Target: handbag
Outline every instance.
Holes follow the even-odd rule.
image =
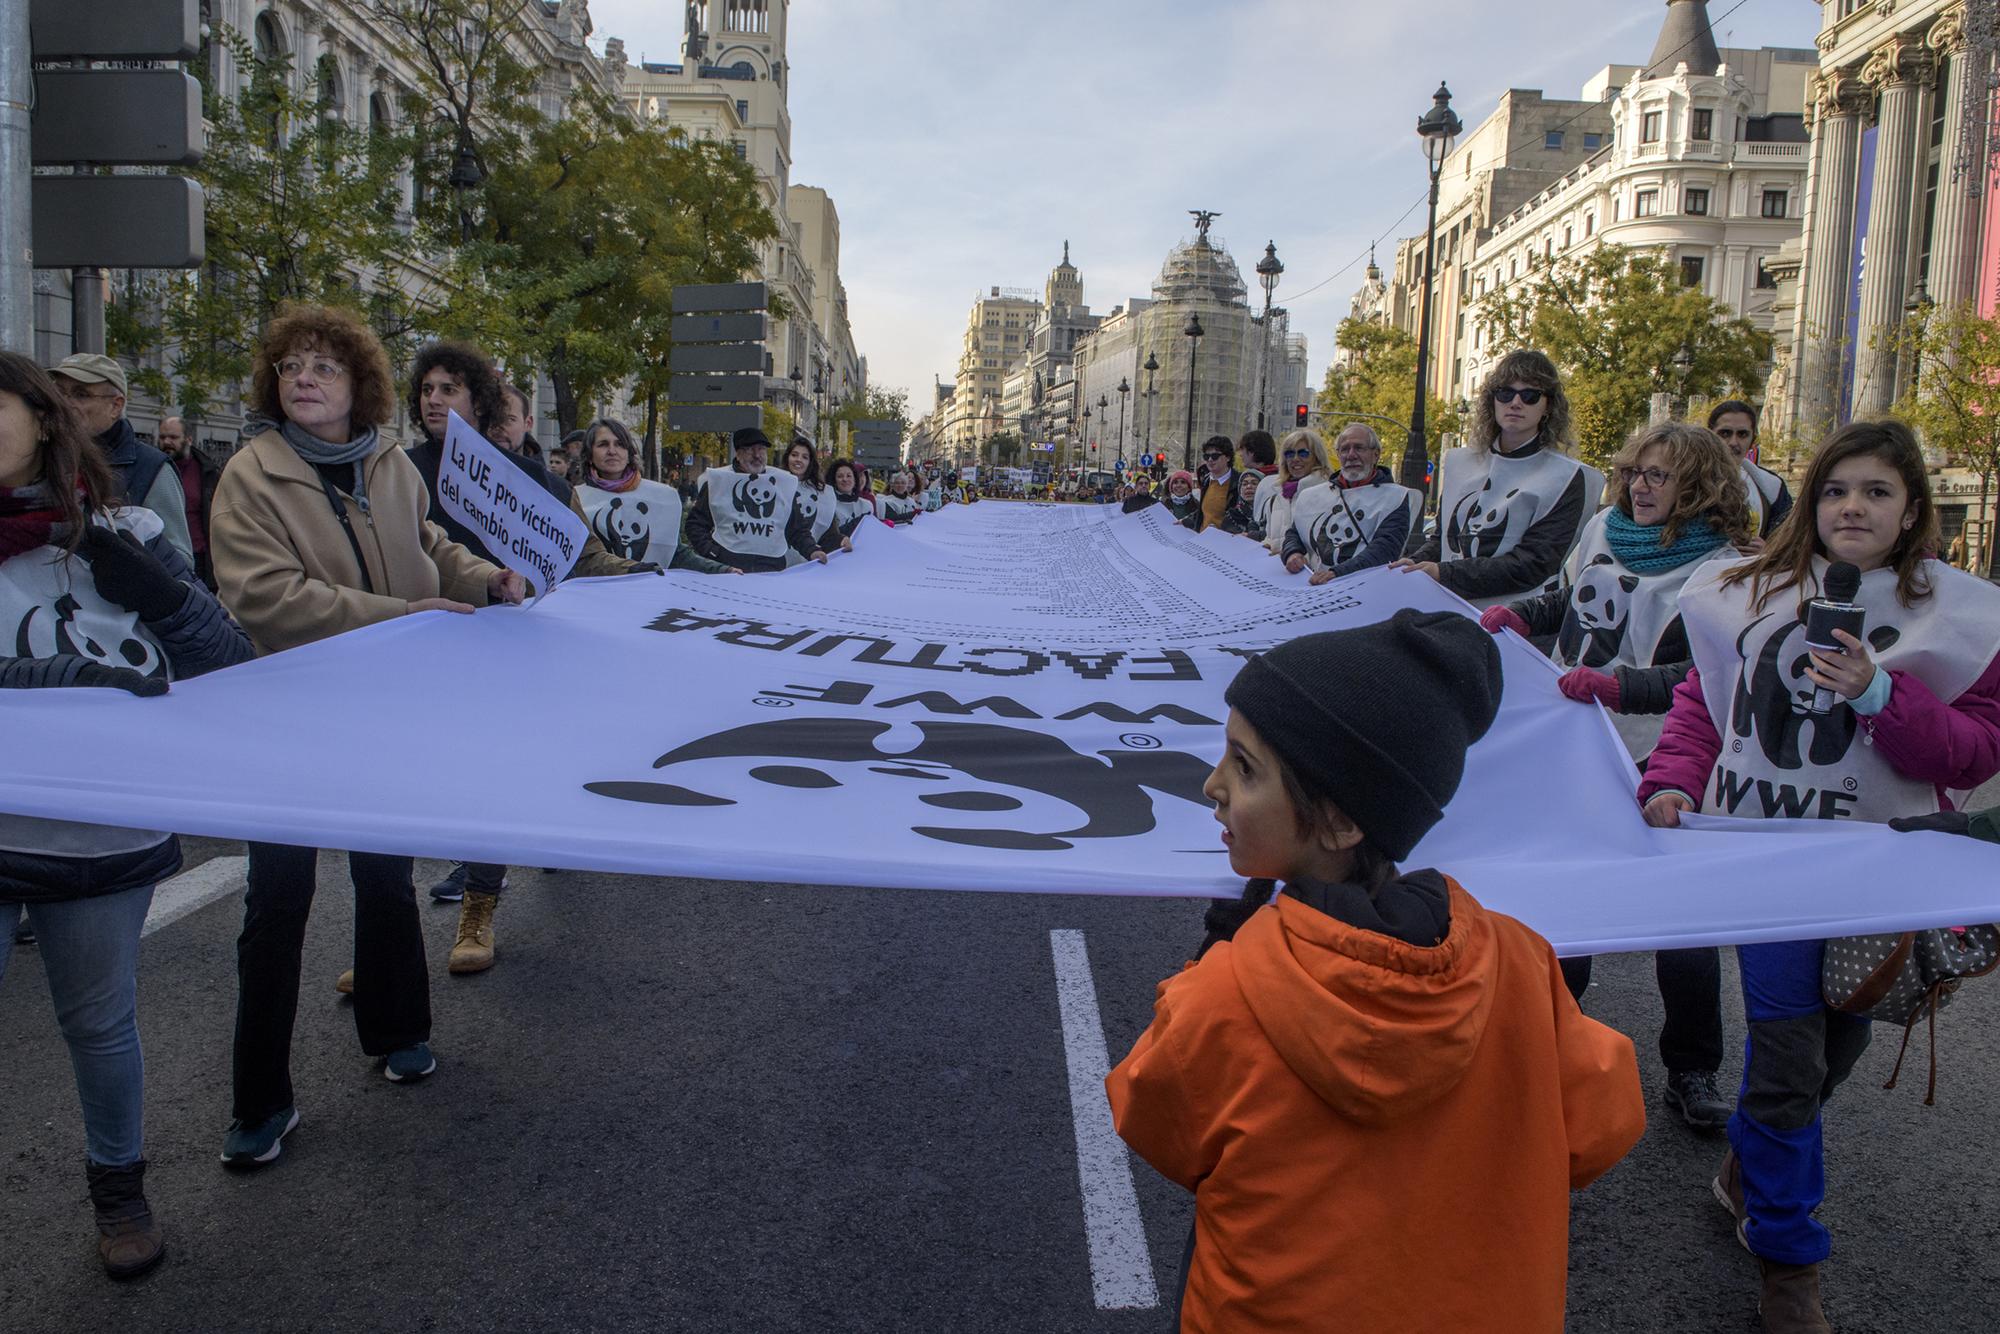
[[[1931,1045],[1929,1086],[1924,1103],[1934,1105],[1936,1081],[1935,1012],[1948,1003],[1965,980],[1984,976],[2000,968],[2000,925],[1982,925],[1953,929],[1939,929],[1835,939],[1825,943],[1822,965],[1822,993],[1825,1003],[1834,1010],[1875,1021],[1902,1025],[1906,1029],[1896,1065],[1884,1089],[1895,1088],[1911,1034],[1919,1020],[1928,1021]]]

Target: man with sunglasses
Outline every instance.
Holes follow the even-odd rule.
[[[192,567],[194,562],[193,545],[187,519],[185,494],[178,476],[165,453],[141,442],[125,417],[128,387],[123,367],[113,358],[98,354],[74,354],[50,370],[122,484],[125,504],[144,507],[161,518],[168,541]]]
[[[1717,435],[1740,463],[1746,483],[1755,539],[1746,549],[1754,553],[1762,550],[1764,540],[1774,532],[1792,508],[1793,499],[1783,478],[1756,462],[1756,446],[1759,424],[1759,409],[1745,401],[1732,399],[1717,403],[1708,415],[1708,428]]]
[[[1200,529],[1204,530],[1220,523],[1235,495],[1234,446],[1228,437],[1219,435],[1208,438],[1201,447],[1202,472]]]

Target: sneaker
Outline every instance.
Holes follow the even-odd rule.
[[[1748,1250],[1748,1243],[1746,1234],[1747,1210],[1744,1196],[1740,1163],[1732,1148],[1727,1151],[1712,1184],[1712,1192],[1715,1198],[1730,1214],[1734,1222],[1737,1239]]]
[[[454,862],[450,872],[442,879],[430,887],[429,894],[433,901],[439,903],[456,903],[462,900],[465,889],[467,874],[467,865],[462,862]]]
[[[389,1081],[399,1083],[420,1081],[436,1071],[437,1063],[427,1044],[420,1042],[389,1054],[385,1061],[384,1075]]]
[[[1675,1071],[1669,1073],[1662,1095],[1664,1103],[1677,1113],[1690,1128],[1702,1133],[1716,1133],[1726,1128],[1734,1105],[1721,1094],[1715,1073],[1702,1071]]]
[[[296,1106],[291,1106],[254,1125],[238,1120],[232,1122],[225,1137],[221,1160],[226,1165],[241,1168],[251,1168],[274,1161],[280,1154],[283,1138],[300,1123]]]

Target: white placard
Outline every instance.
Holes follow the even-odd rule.
[[[480,536],[488,552],[528,581],[539,594],[549,593],[574,566],[588,538],[587,524],[515,463],[508,454],[484,439],[476,429],[453,412],[449,418],[438,476],[438,502],[461,523]]]

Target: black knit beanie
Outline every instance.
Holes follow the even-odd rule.
[[[1488,730],[1498,710],[1502,683],[1500,656],[1492,636],[1463,614],[1403,609],[1386,621],[1353,629],[1302,636],[1247,663],[1224,696],[1313,793],[1326,797],[1352,818],[1372,843],[1400,862],[1436,823],[1461,781],[1466,750]]]

